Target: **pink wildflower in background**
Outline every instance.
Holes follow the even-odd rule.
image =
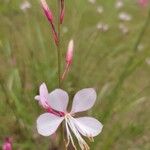
[[[146,7],[148,5],[149,1],[150,0],[138,0],[139,5],[143,7]]]
[[[12,150],[12,139],[10,138],[6,138],[2,147],[2,150]]]
[[[65,114],[62,116],[58,116],[51,113],[45,113],[39,116],[37,120],[37,127],[38,133],[44,136],[49,136],[55,133],[57,129],[64,120],[65,122],[65,126],[67,135],[67,139],[68,141],[66,146],[68,146],[68,145],[70,141],[76,150],[76,147],[73,140],[72,133],[74,134],[78,141],[79,145],[82,150],[87,149],[89,149],[89,147],[81,135],[82,135],[89,138],[90,140],[94,137],[98,135],[102,130],[103,126],[99,121],[94,118],[90,117],[82,117],[76,118],[74,117],[76,113],[89,110],[94,105],[97,96],[95,90],[92,88],[87,88],[79,91],[78,91],[74,97],[71,111],[69,112],[68,113],[67,109],[69,98],[68,93],[61,89],[57,89],[49,93],[47,103],[55,110],[59,112],[63,112]]]

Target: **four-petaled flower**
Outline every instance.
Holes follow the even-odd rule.
[[[56,132],[56,131],[60,124],[61,124],[64,120],[66,129],[67,137],[67,141],[68,139],[67,145],[67,147],[69,143],[71,140],[71,142],[75,149],[76,149],[70,130],[72,130],[73,133],[77,139],[80,147],[83,150],[87,150],[90,148],[89,147],[81,135],[88,137],[90,140],[94,137],[98,135],[102,130],[103,126],[99,121],[91,117],[84,117],[74,118],[75,114],[76,113],[89,110],[94,104],[97,96],[95,91],[93,88],[89,88],[83,89],[77,92],[74,97],[72,107],[70,112],[67,111],[67,109],[69,98],[68,93],[61,89],[57,89],[48,94],[48,92],[45,84],[42,84],[40,88],[40,96],[36,97],[40,102],[40,103],[43,107],[47,109],[47,107],[51,108],[53,111],[49,112],[43,114],[38,117],[37,122],[37,127],[38,133],[44,136],[49,136]],[[56,111],[58,113],[52,113],[54,112]]]

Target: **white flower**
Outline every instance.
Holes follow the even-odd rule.
[[[150,57],[149,57],[145,59],[145,62],[148,64],[146,65],[150,65]]]
[[[125,12],[121,12],[119,15],[119,19],[122,21],[131,21],[132,18],[131,15]]]
[[[103,32],[105,32],[109,30],[109,25],[101,22],[100,21],[97,25],[97,29]]]
[[[11,1],[9,0],[4,0],[5,3],[9,3]]]
[[[97,96],[95,90],[91,88],[85,88],[87,89],[83,89],[76,93],[74,97],[72,107],[70,112],[68,114],[67,109],[69,98],[69,97],[67,93],[61,89],[57,89],[48,94],[47,104],[54,110],[58,112],[63,112],[64,115],[58,116],[60,115],[55,115],[52,113],[45,113],[39,116],[37,120],[37,127],[38,133],[44,136],[49,136],[56,132],[56,131],[60,124],[64,121],[67,135],[67,141],[68,139],[67,145],[67,147],[70,141],[76,150],[76,148],[71,133],[71,129],[73,134],[74,134],[78,141],[79,145],[82,150],[87,150],[90,148],[89,147],[81,135],[85,136],[91,139],[96,136],[102,131],[103,125],[97,120],[91,117],[84,117],[74,118],[75,114],[76,113],[89,110],[94,104]]]
[[[65,25],[62,29],[63,34],[64,33],[67,33],[68,31],[68,29]]]
[[[129,29],[127,28],[128,27],[123,24],[121,22],[119,25],[119,28],[123,34],[127,34],[129,31]]]
[[[29,1],[25,1],[20,4],[20,9],[25,12],[27,9],[31,8],[31,3],[27,2]]]
[[[103,13],[104,9],[103,6],[99,6],[97,7],[97,11],[99,14]]]
[[[88,0],[90,3],[95,4],[96,2],[96,0]]]
[[[116,8],[118,9],[122,8],[124,4],[122,0],[117,0],[116,4],[115,5]]]
[[[139,52],[144,50],[144,45],[142,43],[137,46],[139,47],[137,47]]]

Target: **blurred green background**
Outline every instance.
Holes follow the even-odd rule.
[[[61,30],[61,42],[62,58],[64,58],[69,40],[73,37],[75,44],[74,60],[69,74],[62,87],[69,92],[71,99],[78,90],[88,87],[94,87],[97,89],[98,97],[96,104],[88,113],[101,121],[104,126],[102,133],[95,138],[95,142],[90,144],[92,150],[150,150],[150,108],[150,37],[149,10],[148,6],[144,7],[139,6],[136,0],[123,0],[123,6],[118,4],[116,0],[97,0],[97,2],[85,0],[66,0],[66,9],[65,20]],[[50,146],[51,142],[49,138],[38,135],[36,128],[36,120],[38,116],[44,112],[33,98],[38,92],[39,85],[43,82],[46,83],[50,91],[58,87],[57,74],[57,57],[56,48],[51,37],[51,30],[41,8],[38,0],[30,0],[29,3],[22,0],[0,0],[0,145],[2,144],[5,137],[9,136],[13,138],[14,150],[47,150]],[[57,4],[56,0],[47,0],[56,17],[57,13]],[[66,60],[62,59],[62,68]]]

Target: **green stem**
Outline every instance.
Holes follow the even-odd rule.
[[[61,58],[60,45],[58,41],[57,51],[58,63],[58,87],[61,88]]]
[[[61,38],[60,35],[61,37],[60,30],[60,25],[61,27],[60,20],[60,0],[58,0],[58,15],[57,13],[58,17],[58,22],[57,26],[58,38],[57,53],[58,61],[58,87],[61,88],[61,46],[60,43],[61,45],[60,38]],[[60,137],[59,146],[62,147],[62,150],[65,150],[65,146],[64,135],[64,128],[62,123],[60,133]]]
[[[60,10],[60,0],[58,0],[58,22],[57,26],[58,34],[58,41],[57,50],[58,64],[58,87],[61,88],[61,56],[60,43],[60,22],[59,18]]]

